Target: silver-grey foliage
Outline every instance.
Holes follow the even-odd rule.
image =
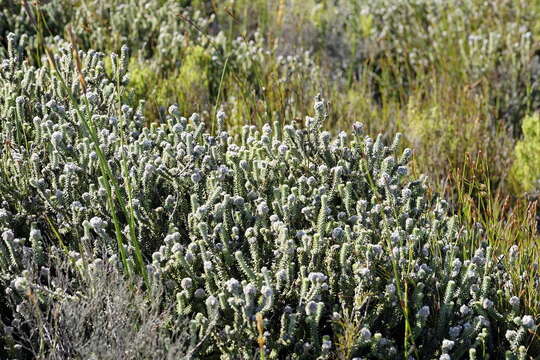
[[[0,229],[2,233],[0,273],[14,295],[23,295],[26,290],[54,291],[36,283],[31,274],[44,265],[50,241],[71,250],[90,249],[118,267],[136,268],[136,249],[133,244],[139,244],[145,257],[150,282],[164,282],[167,296],[174,299],[177,315],[190,318],[191,349],[202,357],[220,354],[222,358],[251,358],[262,350],[269,359],[332,358],[342,328],[337,319],[350,319],[359,329],[352,345],[354,355],[372,358],[401,358],[407,349],[413,357],[446,359],[508,351],[508,358],[524,358],[530,331],[536,329],[535,319],[524,313],[509,275],[486,243],[479,242],[479,230],[461,228],[456,218],[449,216],[446,201],[432,199],[426,192],[426,178],[409,180],[407,166],[413,151],[401,150],[399,134],[389,146],[380,135],[372,140],[357,122],[351,132],[335,136],[323,130],[328,104],[319,96],[315,98],[314,117],[306,117],[304,127],[276,122],[259,129],[246,125],[236,137],[225,130],[222,111],[217,115],[216,134],[200,115],[185,116],[175,104],[161,123],[146,124],[141,107],[124,102],[125,62],[113,55],[113,74],[105,72],[104,55],[94,51],[73,53],[69,45],[59,43],[60,50],[52,60],[60,75],[55,75],[50,64],[36,69],[25,64],[14,51],[2,61],[0,76],[0,119],[2,148]],[[75,254],[74,271],[87,272],[85,257]],[[124,199],[127,209],[119,209],[119,195]],[[79,73],[75,62],[79,56],[83,65]],[[118,184],[119,192],[114,194],[112,180]],[[130,215],[136,227],[132,230],[128,225]],[[15,49],[16,36],[8,38]],[[466,244],[479,244],[473,251]],[[94,137],[88,124],[98,131]],[[119,248],[118,237],[125,240]]]

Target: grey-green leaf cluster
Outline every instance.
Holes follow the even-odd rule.
[[[10,34],[7,58],[2,59],[0,77],[0,127],[1,131],[0,182],[0,276],[7,296],[28,305],[27,294],[40,294],[35,301],[52,300],[43,294],[55,294],[55,301],[79,296],[32,275],[45,270],[50,243],[70,254],[74,271],[92,277],[94,264],[106,261],[132,275],[144,277],[146,289],[163,283],[164,297],[174,303],[176,316],[189,319],[190,358],[332,359],[346,343],[354,356],[377,359],[410,358],[421,359],[484,358],[491,353],[506,353],[507,359],[524,359],[537,321],[527,313],[500,258],[496,258],[488,244],[480,241],[482,228],[464,228],[448,212],[448,204],[429,195],[425,176],[411,180],[408,164],[413,150],[401,148],[399,133],[391,142],[368,136],[360,123],[336,135],[324,131],[328,105],[321,96],[316,96],[312,116],[306,116],[304,125],[269,123],[260,128],[245,125],[237,136],[225,130],[226,113],[220,110],[214,117],[184,114],[176,104],[169,107],[166,119],[149,125],[143,115],[144,102],[132,105],[125,100],[128,48],[111,57],[112,71],[105,71],[104,53],[78,51],[57,38],[58,53],[48,53],[48,63],[39,68],[27,65],[20,56],[23,39]],[[511,248],[510,261],[517,256],[519,249]]]

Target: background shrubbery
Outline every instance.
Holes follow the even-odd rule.
[[[515,152],[516,158],[514,164],[514,173],[516,181],[525,189],[528,190],[540,189],[540,157],[537,155],[540,154],[540,117],[537,113],[523,119],[523,139],[516,144]]]
[[[0,146],[0,276],[4,349],[11,357],[80,358],[139,358],[239,356],[243,358],[394,358],[406,354],[418,358],[484,358],[490,353],[525,359],[540,353],[536,328],[539,312],[537,179],[538,125],[538,5],[524,1],[321,1],[84,1],[17,2],[0,0]],[[314,110],[312,96],[321,91],[327,100],[316,99]]]

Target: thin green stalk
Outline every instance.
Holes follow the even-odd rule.
[[[228,62],[230,56],[228,56],[225,61],[220,80],[216,102],[214,108],[214,114],[213,112],[214,117],[216,116],[217,112],[217,107],[219,103],[222,90],[222,87],[227,66]],[[215,129],[216,119],[215,117],[212,123],[212,133],[215,133]]]
[[[113,196],[113,191],[121,209],[129,220],[130,217],[125,202],[121,193],[120,188],[115,178],[99,145],[99,141],[96,130],[90,117],[86,118],[82,113],[77,102],[66,85],[65,80],[59,72],[53,57],[48,50],[46,50],[53,73],[59,80],[64,90],[69,96],[71,102],[77,114],[83,122],[84,128],[89,134],[94,144],[94,148],[98,157],[101,171],[105,181],[105,189],[108,195],[108,201],[111,211],[111,215],[115,229],[116,238],[121,260],[128,274],[132,271],[129,267],[122,237],[122,231],[118,217],[116,213],[116,205]],[[146,267],[144,263],[141,250],[137,238],[130,236],[130,240],[135,252],[138,269],[139,274],[143,276],[145,283],[149,286],[149,281]],[[84,99],[89,110],[90,105],[87,99]]]

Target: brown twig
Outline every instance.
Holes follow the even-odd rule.
[[[85,79],[82,73],[82,64],[78,51],[77,43],[76,42],[76,38],[72,30],[71,24],[66,27],[72,47],[73,56],[75,60],[76,68],[78,75],[79,81],[81,85],[84,92],[85,94],[86,92],[87,84]]]

